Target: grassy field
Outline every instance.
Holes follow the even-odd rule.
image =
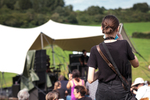
[[[150,49],[149,42],[150,44],[150,39],[145,39],[131,38],[133,32],[150,32],[150,22],[140,22],[138,23],[125,23],[123,24],[126,32],[128,36],[129,36],[131,41],[135,47],[138,52],[146,59],[146,62],[143,58],[136,54],[138,58],[140,63],[140,67],[136,68],[132,68],[132,77],[133,81],[136,77],[141,77],[145,79],[145,80],[149,80],[150,82],[150,73],[149,75],[150,71],[147,68],[148,64],[150,64]],[[70,51],[64,51],[57,46],[54,46],[55,54],[55,61],[56,65],[63,64],[60,68],[62,69],[61,74],[63,74],[67,75],[68,71],[67,65],[69,64],[69,54],[73,53]],[[11,73],[4,73],[5,80],[7,85],[7,87],[12,85],[12,77],[13,77],[17,74]],[[49,57],[52,58],[52,51],[50,47],[48,47],[44,48],[47,50],[47,54],[51,56]],[[1,82],[3,82],[3,87],[5,87],[4,82],[0,80]],[[52,59],[50,60],[51,64],[53,63]],[[60,67],[58,66],[54,66],[58,68]],[[2,76],[0,76],[0,79],[1,79]],[[51,67],[53,67],[52,65]],[[0,74],[1,75],[1,72]]]
[[[149,80],[150,82],[150,71],[147,69],[148,65],[149,63],[150,65],[150,49],[149,42],[150,44],[150,39],[143,39],[135,38],[131,38],[133,32],[150,32],[150,22],[141,22],[137,23],[124,23],[124,27],[127,34],[129,36],[132,43],[133,44],[137,51],[138,52],[144,57],[144,59],[138,55],[136,53],[137,58],[138,57],[140,64],[141,65],[137,68],[132,68],[132,78],[133,80],[138,77],[141,77],[145,79],[145,80]]]

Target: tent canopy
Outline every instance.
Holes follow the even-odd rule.
[[[82,51],[83,49],[87,49],[85,50],[90,51],[90,48],[93,46],[98,44],[103,41],[103,34],[100,27],[98,26],[87,26],[75,25],[63,24],[55,22],[51,20],[48,21],[48,22],[38,27],[34,28],[16,28],[0,25],[1,35],[0,43],[1,47],[0,58],[1,56],[0,71],[3,72],[10,72],[20,74],[22,74],[24,67],[25,60],[28,50],[37,50],[41,49],[46,46],[50,44],[53,45],[57,45],[63,49],[63,50],[76,51]],[[124,28],[122,28],[121,34],[125,34],[123,37],[124,39],[128,39],[128,42],[130,42],[130,45],[134,48],[128,38],[127,36],[126,38],[126,34]]]

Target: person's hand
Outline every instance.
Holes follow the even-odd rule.
[[[116,40],[123,40],[123,39],[122,35],[118,32],[117,34],[119,38]]]
[[[72,80],[72,74],[69,74],[69,80]]]
[[[83,66],[83,62],[80,62],[81,66]]]
[[[150,69],[150,64],[148,67],[149,71]]]
[[[87,63],[84,63],[84,65],[87,65]]]

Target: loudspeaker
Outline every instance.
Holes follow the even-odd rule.
[[[39,99],[40,100],[45,100],[45,94],[43,94],[40,90],[38,93],[39,97],[38,95]]]
[[[13,84],[12,87],[12,95],[13,97],[17,97],[17,95],[20,90],[20,84]]]
[[[39,71],[35,73],[38,75],[39,78],[39,81],[36,82],[36,85],[39,87],[37,88],[44,89],[46,88],[46,71]]]
[[[75,63],[80,63],[79,60],[79,58],[83,55],[81,54],[69,54],[69,58],[70,64]]]
[[[75,69],[78,69],[81,73],[81,69],[79,59],[82,55],[83,54],[69,54],[69,59],[70,63],[69,68],[71,72]]]
[[[21,76],[22,75],[15,75],[17,76],[13,77],[13,84],[16,84],[17,81],[17,84],[20,84]]]
[[[46,65],[47,61],[46,50],[36,50],[35,56],[35,60],[34,67],[35,72],[40,71],[46,71]]]

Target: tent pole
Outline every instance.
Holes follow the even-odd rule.
[[[52,47],[52,52],[53,60],[52,58],[53,62],[54,67],[55,65],[55,59],[54,55],[55,51],[54,53],[53,43],[51,47]]]
[[[3,72],[0,72],[0,95],[4,94],[1,92],[3,91],[2,88],[3,84],[1,78],[1,73]]]
[[[41,47],[43,50],[43,35],[41,31]]]
[[[54,52],[55,54],[53,46],[53,41],[55,41],[53,38],[53,40],[51,44],[51,45],[50,44],[46,37],[45,36],[44,34],[44,39],[46,39],[46,40],[50,46],[51,46],[52,49],[52,65],[55,66],[55,63]]]

